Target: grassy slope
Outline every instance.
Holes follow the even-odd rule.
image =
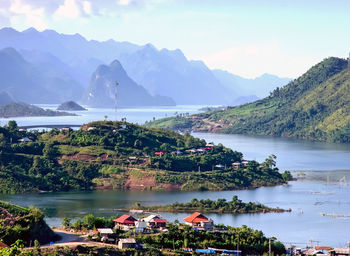
[[[350,95],[349,85],[350,77],[350,69],[347,68],[347,61],[343,59],[331,57],[326,59],[314,66],[303,75],[290,83],[281,89],[277,89],[268,97],[258,101],[240,106],[223,110],[209,112],[197,115],[200,119],[190,119],[183,128],[214,132],[229,133],[237,133],[267,135],[293,137],[324,141],[341,142],[350,142],[350,105],[349,107]],[[148,125],[165,128],[174,128],[173,124],[179,122],[184,119],[179,117],[165,120],[159,119]],[[213,122],[222,126],[213,130]]]
[[[0,240],[2,240],[7,244],[11,245],[18,239],[22,240],[28,244],[32,241],[37,240],[41,243],[47,243],[56,240],[57,236],[53,232],[47,225],[44,220],[44,216],[39,210],[35,209],[29,209],[25,208],[6,202],[0,201]]]

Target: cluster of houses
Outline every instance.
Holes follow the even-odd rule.
[[[291,255],[302,256],[350,256],[350,247],[346,248],[335,248],[327,246],[315,246],[314,248],[312,247],[305,249],[296,248],[295,250],[292,248],[287,248],[287,254]]]
[[[178,150],[171,152],[173,154],[179,156],[185,154],[204,154],[208,151],[212,149],[213,146],[214,148],[214,144],[210,143],[209,143],[204,147],[188,149],[184,151]],[[161,156],[163,155],[167,152],[163,151],[158,151],[154,153],[156,154],[154,155]]]
[[[173,154],[179,156],[184,154],[197,154],[199,155],[204,154],[208,151],[211,150],[214,145],[213,143],[209,143],[204,147],[188,149],[183,152],[183,151],[178,150],[171,152]],[[240,162],[236,162],[232,163],[232,167],[237,169],[240,168],[246,168],[249,163],[249,161],[247,160],[243,160]],[[214,168],[222,169],[226,169],[227,166],[226,165],[218,164],[214,166],[216,167]],[[162,156],[167,152],[163,151],[158,151],[154,153],[157,156]]]
[[[147,232],[148,229],[152,229],[165,230],[167,225],[168,221],[157,214],[153,214],[148,216],[144,218],[137,219],[130,215],[125,214],[114,220],[115,224],[115,228],[126,231],[133,230],[139,233]],[[213,230],[214,226],[213,221],[202,214],[198,212],[196,212],[191,215],[185,218],[184,219],[186,225],[189,225],[194,228],[200,230]]]
[[[115,228],[125,231],[129,231],[132,230],[137,233],[148,233],[152,229],[156,229],[160,231],[167,231],[166,226],[168,221],[157,214],[153,214],[143,218],[137,219],[129,214],[125,214],[114,220],[115,224]],[[214,225],[213,221],[197,211],[191,215],[185,218],[184,217],[185,224],[190,226],[197,230],[205,230],[205,231],[214,229]],[[90,233],[91,236],[99,235],[102,242],[114,242],[115,240],[113,237],[114,231],[110,228],[101,228]],[[136,242],[134,238],[127,238],[125,239],[119,239],[118,244],[119,249],[133,248],[137,248],[139,246]]]

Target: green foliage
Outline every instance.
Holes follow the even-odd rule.
[[[226,201],[226,199],[219,199],[215,201],[209,199],[203,200],[192,199],[189,203],[182,203],[176,202],[172,204],[168,205],[152,206],[139,206],[136,208],[143,209],[149,211],[179,212],[190,212],[194,211],[207,212],[230,213],[246,213],[269,212],[275,211],[280,212],[284,210],[280,209],[274,209],[258,203],[251,203],[253,202],[245,203],[236,196],[233,196],[232,201]]]
[[[253,187],[259,185],[279,184],[285,181],[275,168],[273,159],[264,167],[259,169],[259,163],[251,162],[246,170],[232,170],[231,166],[232,162],[241,161],[243,157],[242,153],[226,148],[222,145],[214,146],[205,152],[199,153],[190,153],[185,150],[202,148],[206,145],[205,141],[194,137],[187,133],[183,135],[172,131],[146,127],[123,122],[102,121],[89,123],[84,129],[67,133],[54,129],[48,132],[19,132],[13,122],[10,127],[0,127],[1,142],[2,146],[0,152],[0,193],[19,193],[37,191],[91,190],[96,186],[110,186],[117,189],[123,189],[128,179],[142,179],[146,177],[154,178],[157,190],[158,184],[175,184],[179,189],[188,190],[216,190]],[[10,143],[11,139],[16,142],[18,137],[30,137],[34,142],[18,143]],[[218,163],[226,166],[225,170],[213,170]],[[163,151],[165,155],[159,156],[154,154],[159,151]],[[177,149],[184,154],[176,154]]]
[[[183,248],[185,244],[189,247],[195,249],[212,247],[233,250],[237,250],[237,245],[244,255],[261,255],[265,252],[268,252],[268,238],[264,236],[263,232],[246,227],[248,226],[234,227],[226,226],[226,232],[212,231],[197,231],[188,227],[180,228],[176,225],[170,223],[168,227],[168,232],[163,232],[155,236],[144,235],[140,235],[136,238],[139,242],[144,243],[156,248],[179,249]],[[285,253],[285,247],[279,242],[272,242],[272,250],[275,255],[280,255]]]
[[[252,103],[236,107],[229,107],[224,110],[217,110],[197,115],[198,119],[191,120],[191,122],[184,126],[184,130],[198,128],[210,131],[211,124],[213,123],[223,126],[215,132],[228,133],[253,134],[292,137],[315,140],[335,142],[350,142],[350,106],[349,102],[350,94],[349,86],[350,74],[350,70],[347,66],[347,61],[343,59],[331,57],[324,60],[313,67],[300,77],[282,88],[278,88],[273,91],[270,96]],[[177,117],[157,120],[147,124],[150,126],[161,127],[165,127],[169,129],[175,129],[175,123],[189,118],[183,117]]]
[[[109,217],[111,218],[100,217],[97,217],[91,214],[88,215],[86,215],[81,218],[76,220],[72,225],[76,230],[88,229],[103,228],[114,228],[114,224],[113,220],[118,217],[114,216]]]
[[[46,243],[53,240],[57,239],[57,236],[53,232],[47,225],[44,220],[44,216],[42,212],[35,208],[31,207],[28,209],[5,202],[0,201],[0,240],[2,240],[7,244],[13,244],[19,239],[23,240],[27,245],[31,241],[38,240],[39,242]]]

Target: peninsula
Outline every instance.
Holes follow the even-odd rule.
[[[8,125],[0,128],[1,165],[0,180],[0,193],[18,193],[38,191],[56,191],[106,189],[129,190],[225,190],[254,188],[261,186],[271,186],[286,183],[291,177],[289,172],[280,173],[275,162],[275,156],[271,155],[262,163],[244,160],[242,153],[227,148],[220,144],[215,145],[186,134],[182,135],[172,131],[146,127],[124,122],[101,121],[88,123],[76,131],[68,129],[56,129],[46,132],[34,132],[19,130],[15,121],[10,121]]]

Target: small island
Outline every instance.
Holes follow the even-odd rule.
[[[172,204],[168,205],[143,206],[137,203],[132,209],[148,211],[167,212],[187,212],[198,211],[208,213],[230,213],[234,214],[251,213],[258,213],[279,212],[277,213],[286,212],[290,212],[291,208],[287,210],[278,208],[271,208],[259,203],[255,203],[251,202],[245,203],[236,196],[232,196],[232,201],[228,201],[225,199],[219,199],[215,201],[209,199],[203,200],[193,199],[187,203],[182,203],[176,202]],[[128,208],[124,210],[132,210]]]
[[[3,106],[0,106],[0,117],[2,118],[17,117],[25,117],[44,116],[76,116],[76,114],[45,109],[32,105],[24,103],[14,102],[13,102]]]
[[[88,110],[86,109],[80,105],[73,101],[68,101],[64,102],[58,106],[57,110],[70,111],[84,111]]]

